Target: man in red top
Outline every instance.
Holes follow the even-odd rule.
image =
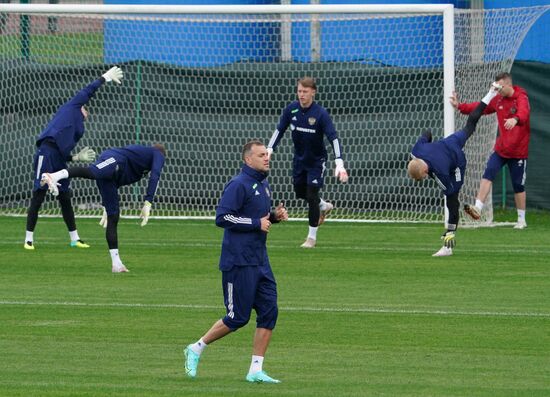
[[[481,181],[474,206],[465,205],[464,211],[474,220],[480,219],[482,209],[492,186],[492,182],[502,167],[507,164],[509,169],[515,194],[515,200],[518,216],[518,220],[514,228],[523,230],[527,225],[525,220],[526,200],[525,184],[529,142],[530,136],[530,108],[527,93],[522,87],[512,85],[512,76],[505,72],[497,75],[494,81],[502,87],[497,95],[484,110],[483,114],[491,114],[496,112],[499,129],[499,134],[495,142],[494,151],[488,160],[486,168]],[[463,114],[468,114],[475,109],[478,103],[459,103],[456,94],[454,92],[450,99],[451,104]]]

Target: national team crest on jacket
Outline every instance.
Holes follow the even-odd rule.
[[[312,117],[308,118],[308,121],[309,125],[313,125],[311,126],[315,125],[316,122],[316,118]]]

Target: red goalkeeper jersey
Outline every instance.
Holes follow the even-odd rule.
[[[528,150],[530,135],[530,107],[527,92],[522,88],[518,86],[513,86],[514,90],[514,94],[508,98],[501,95],[497,95],[484,110],[483,114],[491,114],[496,112],[499,129],[499,134],[495,142],[494,151],[502,157],[522,159],[528,158]],[[458,109],[462,114],[468,114],[474,110],[479,102],[472,103],[463,103],[459,104]],[[517,118],[518,122],[514,128],[507,130],[504,126],[506,119]]]

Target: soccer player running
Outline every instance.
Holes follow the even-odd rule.
[[[94,95],[97,89],[106,82],[114,81],[120,84],[124,74],[121,69],[115,66],[110,69],[99,78],[81,90],[71,99],[60,107],[50,122],[38,137],[36,142],[37,150],[33,160],[34,184],[30,205],[28,209],[24,247],[28,250],[34,250],[34,232],[38,219],[38,214],[46,195],[47,189],[40,184],[42,172],[52,173],[68,167],[66,161],[78,161],[89,162],[95,160],[95,152],[87,146],[74,155],[70,154],[84,134],[84,122],[88,115],[85,106]],[[71,247],[84,248],[90,247],[80,239],[77,229],[72,205],[68,179],[60,184],[57,198],[61,207],[63,218],[69,232]]]
[[[526,197],[525,186],[528,151],[530,136],[530,111],[529,100],[526,92],[523,88],[513,85],[510,73],[503,72],[496,76],[496,83],[502,86],[498,94],[488,105],[484,110],[483,115],[496,113],[500,132],[495,142],[494,151],[489,158],[484,172],[476,198],[475,205],[465,205],[464,210],[473,220],[479,220],[486,200],[491,190],[493,181],[504,165],[508,165],[514,191],[514,195],[518,218],[514,229],[523,229],[528,226],[525,219],[526,207]],[[450,99],[451,104],[463,114],[468,114],[474,110],[478,103],[459,103],[455,92]]]
[[[284,109],[279,122],[267,146],[269,157],[282,139],[282,136],[290,125],[294,147],[293,172],[293,183],[296,196],[308,202],[308,212],[309,230],[306,240],[300,247],[307,248],[314,248],[316,244],[318,226],[323,223],[326,217],[334,208],[333,204],[322,199],[319,194],[320,190],[323,186],[323,175],[327,158],[327,153],[324,141],[326,135],[334,150],[336,168],[334,174],[343,183],[348,182],[348,175],[343,162],[340,143],[331,118],[327,110],[313,100],[317,90],[316,81],[310,77],[302,77],[297,84],[297,94],[298,100],[291,103]]]
[[[417,180],[422,180],[429,177],[436,181],[446,197],[446,204],[448,211],[447,229],[442,236],[444,246],[432,256],[451,256],[455,245],[455,233],[457,229],[459,218],[459,193],[464,181],[465,172],[467,163],[463,148],[466,142],[473,133],[484,110],[502,87],[498,83],[493,83],[489,91],[468,117],[466,124],[464,128],[447,137],[433,143],[431,131],[425,131],[412,148],[412,159],[408,165],[408,173],[411,178]]]
[[[269,167],[269,157],[265,146],[260,141],[254,140],[249,142],[243,147],[242,156],[244,163],[241,172],[226,184],[216,212],[216,225],[224,229],[224,234],[219,267],[222,272],[222,285],[226,315],[215,323],[197,342],[189,345],[184,349],[186,374],[192,378],[196,377],[200,357],[206,347],[215,341],[246,325],[249,321],[252,309],[257,312],[255,337],[254,335],[252,360],[246,380],[250,382],[279,383],[280,381],[269,376],[263,371],[263,362],[278,315],[276,282],[269,261],[266,245],[267,235],[272,224],[289,219],[287,212],[281,202],[272,212],[271,207],[271,191],[266,178]]]
[[[117,227],[120,215],[118,188],[127,185],[137,182],[150,172],[145,200],[140,215],[142,219],[141,226],[145,226],[148,221],[152,205],[166,157],[166,150],[162,144],[154,144],[153,146],[131,145],[120,148],[111,148],[102,152],[96,162],[86,167],[74,167],[53,173],[43,173],[41,181],[42,185],[48,185],[49,190],[55,197],[59,194],[58,185],[68,178],[82,178],[95,180],[101,194],[104,211],[100,224],[106,228],[106,237],[112,261],[112,273],[120,273],[129,271],[122,262],[119,255]]]

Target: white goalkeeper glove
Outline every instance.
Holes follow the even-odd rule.
[[[102,207],[103,209],[102,217],[101,218],[99,224],[101,226],[104,228],[108,227],[107,226],[108,219],[107,214],[105,207]]]
[[[72,161],[77,161],[90,162],[94,161],[96,156],[96,152],[92,149],[88,147],[84,147],[83,149],[76,154],[72,156]]]
[[[102,75],[106,82],[114,81],[119,84],[121,84],[121,79],[123,78],[123,74],[122,69],[117,66],[114,66]]]
[[[446,231],[441,237],[441,238],[443,241],[444,246],[451,249],[455,247],[456,246],[455,233],[454,231]]]
[[[338,158],[339,159],[335,159],[335,166],[336,164],[334,175],[340,179],[338,180],[342,183],[346,183],[349,179],[348,174],[345,168],[344,169],[344,164],[342,159]]]
[[[273,152],[273,148],[267,148],[267,156],[270,161],[271,157],[271,156]]]
[[[147,224],[150,214],[151,208],[151,204],[150,202],[146,200],[142,208],[140,216],[140,219],[142,219],[141,226],[145,226]]]

